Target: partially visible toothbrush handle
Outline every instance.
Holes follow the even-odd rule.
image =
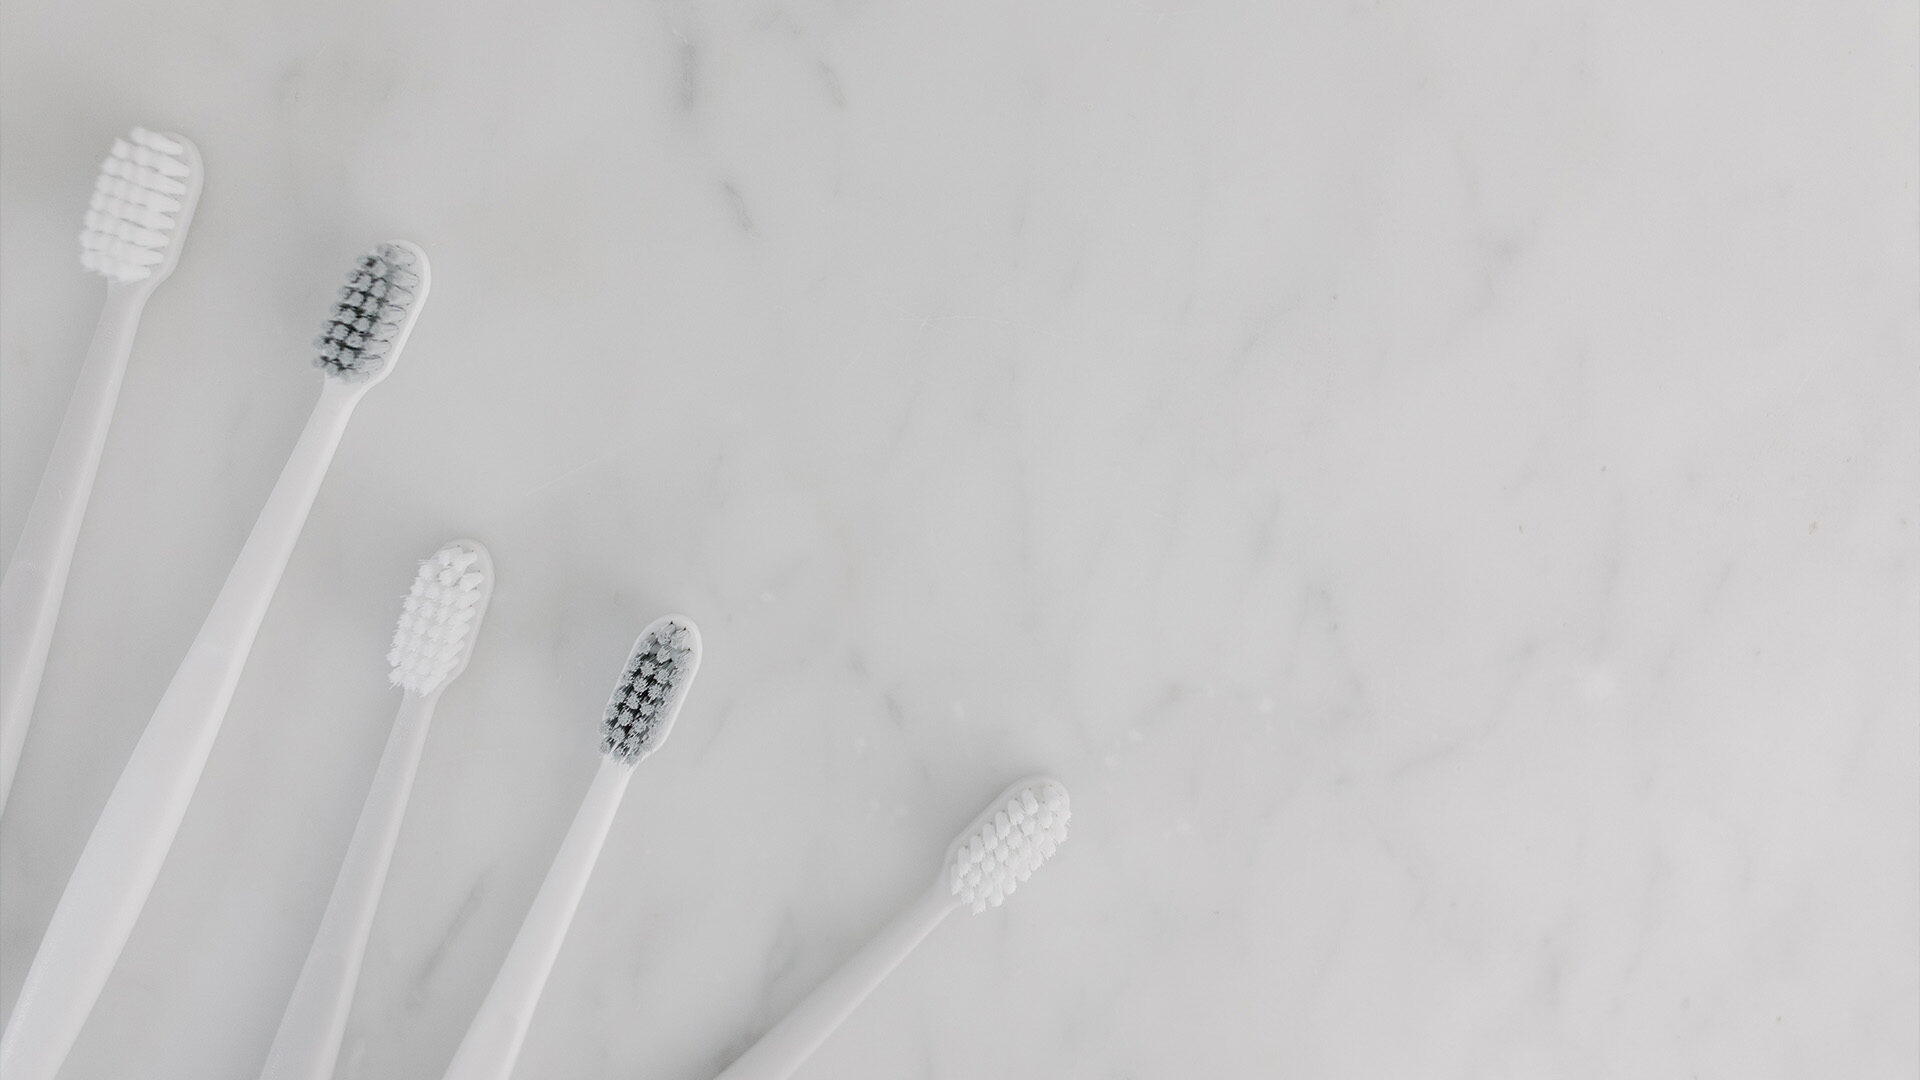
[[[142,310],[152,290],[151,283],[112,283],[20,538],[0,584],[0,810],[6,805],[35,704],[76,542],[90,497]]]
[[[439,692],[424,696],[406,693],[319,926],[263,1068],[262,1080],[328,1080],[333,1073],[370,933]]]
[[[488,994],[476,1014],[445,1075],[446,1080],[508,1080],[546,982],[634,769],[612,757],[605,757]]]
[[[53,1080],[103,988],[149,894],[180,825],[236,687],[251,645],[359,394],[328,379],[319,401],[220,593],[123,770],[77,862],[30,967],[0,1043],[0,1076],[8,1080]]]
[[[941,881],[921,895],[715,1079],[720,1080],[783,1080],[797,1070],[807,1059],[912,950],[960,904]]]

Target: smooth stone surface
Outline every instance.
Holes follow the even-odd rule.
[[[443,700],[372,942],[339,1073],[355,1080],[437,1078],[492,976],[596,765],[596,720],[636,631],[668,609],[699,621],[707,657],[674,737],[635,780],[527,1041],[520,1077],[705,1080],[930,880],[952,835],[1012,778],[1046,769],[1073,790],[1074,837],[1007,908],[944,925],[826,1045],[800,1077],[1912,1077],[1920,1063],[1920,184],[1919,29],[1912,4],[567,4],[12,4],[0,13],[0,545],[12,550],[100,300],[73,243],[98,158],[127,126],[175,127],[199,142],[210,179],[182,264],[144,320],[0,848],[0,1005],[10,1005],[72,860],[277,473],[319,386],[307,348],[352,257],[390,236],[430,251],[436,284],[411,348],[355,419],[280,591],[169,864],[65,1075],[70,1080],[255,1076],[305,952],[397,703],[381,660],[416,560],[462,534],[491,545],[501,582],[472,666]]]

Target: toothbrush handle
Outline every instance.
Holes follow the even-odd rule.
[[[328,1080],[333,1072],[370,933],[438,696],[438,690],[425,696],[405,694],[318,929],[263,1067],[262,1080]]]
[[[0,808],[4,808],[16,772],[47,657],[73,553],[95,479],[141,313],[152,288],[148,283],[109,285],[107,297],[24,527],[0,586]]]
[[[0,1075],[9,1080],[53,1080],[106,982],[157,877],[207,759],[257,631],[359,394],[329,381],[219,595],[123,770],[76,864],[31,965],[0,1043]]]
[[[608,756],[602,763],[498,973],[445,1075],[446,1080],[509,1080],[540,997],[634,768]]]
[[[715,1080],[783,1080],[791,1075],[886,977],[942,920],[960,905],[941,882],[930,888],[894,919],[721,1074]]]

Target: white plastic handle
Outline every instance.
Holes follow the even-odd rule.
[[[922,894],[721,1074],[715,1080],[783,1080],[797,1070],[877,986],[902,962],[923,939],[960,905],[942,881]]]
[[[39,689],[77,539],[94,484],[141,313],[153,287],[151,281],[109,284],[106,300],[21,535],[0,585],[0,809],[4,808],[12,786]]]
[[[364,389],[330,379],[220,593],[119,778],[72,873],[29,970],[0,1043],[0,1076],[8,1080],[53,1080],[105,984],[156,879],[187,808],[240,677],[244,663],[350,416]]]
[[[543,990],[634,769],[608,756],[597,772],[485,1000],[477,1012],[446,1073],[446,1080],[509,1080]]]
[[[440,690],[424,696],[406,693],[315,937],[264,1065],[262,1080],[328,1080],[332,1076],[377,908]]]

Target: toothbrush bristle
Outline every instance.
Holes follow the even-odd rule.
[[[332,312],[314,344],[318,351],[314,363],[329,376],[354,382],[380,374],[391,359],[392,351],[420,297],[424,269],[415,250],[396,243],[382,243],[359,259],[340,292]]]
[[[1053,780],[1035,780],[1017,785],[980,816],[975,825],[955,841],[949,858],[948,879],[952,894],[976,913],[1004,902],[1038,867],[1053,856],[1067,835],[1071,804],[1064,786]]]
[[[655,749],[667,737],[700,661],[701,641],[694,623],[680,616],[668,616],[655,621],[641,635],[605,710],[601,751],[631,765]]]
[[[388,657],[392,685],[422,695],[432,692],[458,673],[470,654],[478,620],[491,580],[482,552],[463,542],[444,546],[421,565],[403,607]]]
[[[178,243],[178,224],[192,192],[194,159],[181,141],[136,127],[124,138],[117,139],[102,166],[82,224],[80,261],[83,267],[118,283],[147,279],[167,260],[169,245]]]

